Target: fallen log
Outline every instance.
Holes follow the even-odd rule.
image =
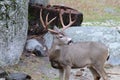
[[[55,26],[60,27],[62,26],[60,22],[59,15],[60,11],[62,12],[63,20],[63,21],[66,26],[69,22],[69,17],[68,19],[70,12],[71,14],[71,16],[72,20],[76,19],[75,23],[71,25],[74,26],[80,26],[83,20],[83,14],[77,10],[74,9],[69,7],[58,5],[50,5],[44,6],[41,4],[34,4],[30,3],[29,6],[29,25],[32,27],[30,27],[28,32],[30,32],[28,33],[36,32],[36,34],[41,34],[39,33],[43,31],[43,27],[40,26],[42,26],[39,20],[40,9],[44,10],[43,11],[43,13],[42,17],[43,15],[43,19],[45,22],[45,17],[49,12],[49,19],[50,21],[53,17],[57,17],[56,18],[50,25],[51,26],[57,25]],[[37,29],[38,28],[40,29]]]

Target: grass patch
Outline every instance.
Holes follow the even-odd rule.
[[[74,8],[83,13],[84,17],[84,22],[86,22],[93,21],[91,22],[97,21],[101,21],[99,22],[103,21],[102,22],[107,20],[111,20],[120,21],[120,0],[50,0],[50,2],[52,5],[55,4],[63,5],[68,6]],[[107,10],[108,8],[108,12]]]

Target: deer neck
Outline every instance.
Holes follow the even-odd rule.
[[[54,47],[60,46],[61,46],[61,45],[59,41],[57,39],[53,38],[52,47],[54,49],[56,48]]]
[[[57,58],[59,56],[60,50],[60,46],[62,45],[59,45],[57,41],[54,39],[53,40],[52,45],[50,50],[49,51],[49,58],[52,59]],[[57,53],[56,54],[56,52],[57,52]]]

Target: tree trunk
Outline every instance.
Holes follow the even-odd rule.
[[[18,62],[23,50],[26,40],[27,36],[28,24],[28,1],[30,0],[1,0],[0,3],[0,66],[4,66],[16,64]]]
[[[45,5],[45,6],[49,4],[49,0],[30,0],[30,3],[34,3],[41,4]]]

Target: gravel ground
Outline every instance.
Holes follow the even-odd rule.
[[[81,72],[80,69],[72,69],[71,72],[70,80],[93,80],[93,77],[90,71],[88,70],[90,69],[84,68],[84,72],[83,70],[81,74]],[[109,80],[120,80],[120,66],[111,66],[107,65],[109,66],[105,67],[105,69],[108,74]],[[45,66],[45,65],[41,67],[42,72],[47,76],[50,78],[47,80],[59,80],[55,78],[58,78],[58,70],[51,68],[52,67],[46,68]],[[48,64],[50,65],[49,62]],[[42,79],[45,80],[47,79]]]
[[[32,76],[33,80],[60,80],[58,79],[59,75],[58,70],[52,68],[49,61],[48,57],[37,57],[33,55],[29,55],[31,56],[22,56],[20,61],[19,64],[12,66],[4,68],[7,70],[5,71],[14,72],[23,72],[28,74]],[[71,72],[70,80],[93,80],[93,78],[91,73],[87,68],[83,68],[85,69],[82,69],[82,74],[80,70],[81,69],[72,69]],[[108,66],[106,67],[105,68],[106,72],[110,74],[108,74],[109,80],[120,80],[120,66]]]

